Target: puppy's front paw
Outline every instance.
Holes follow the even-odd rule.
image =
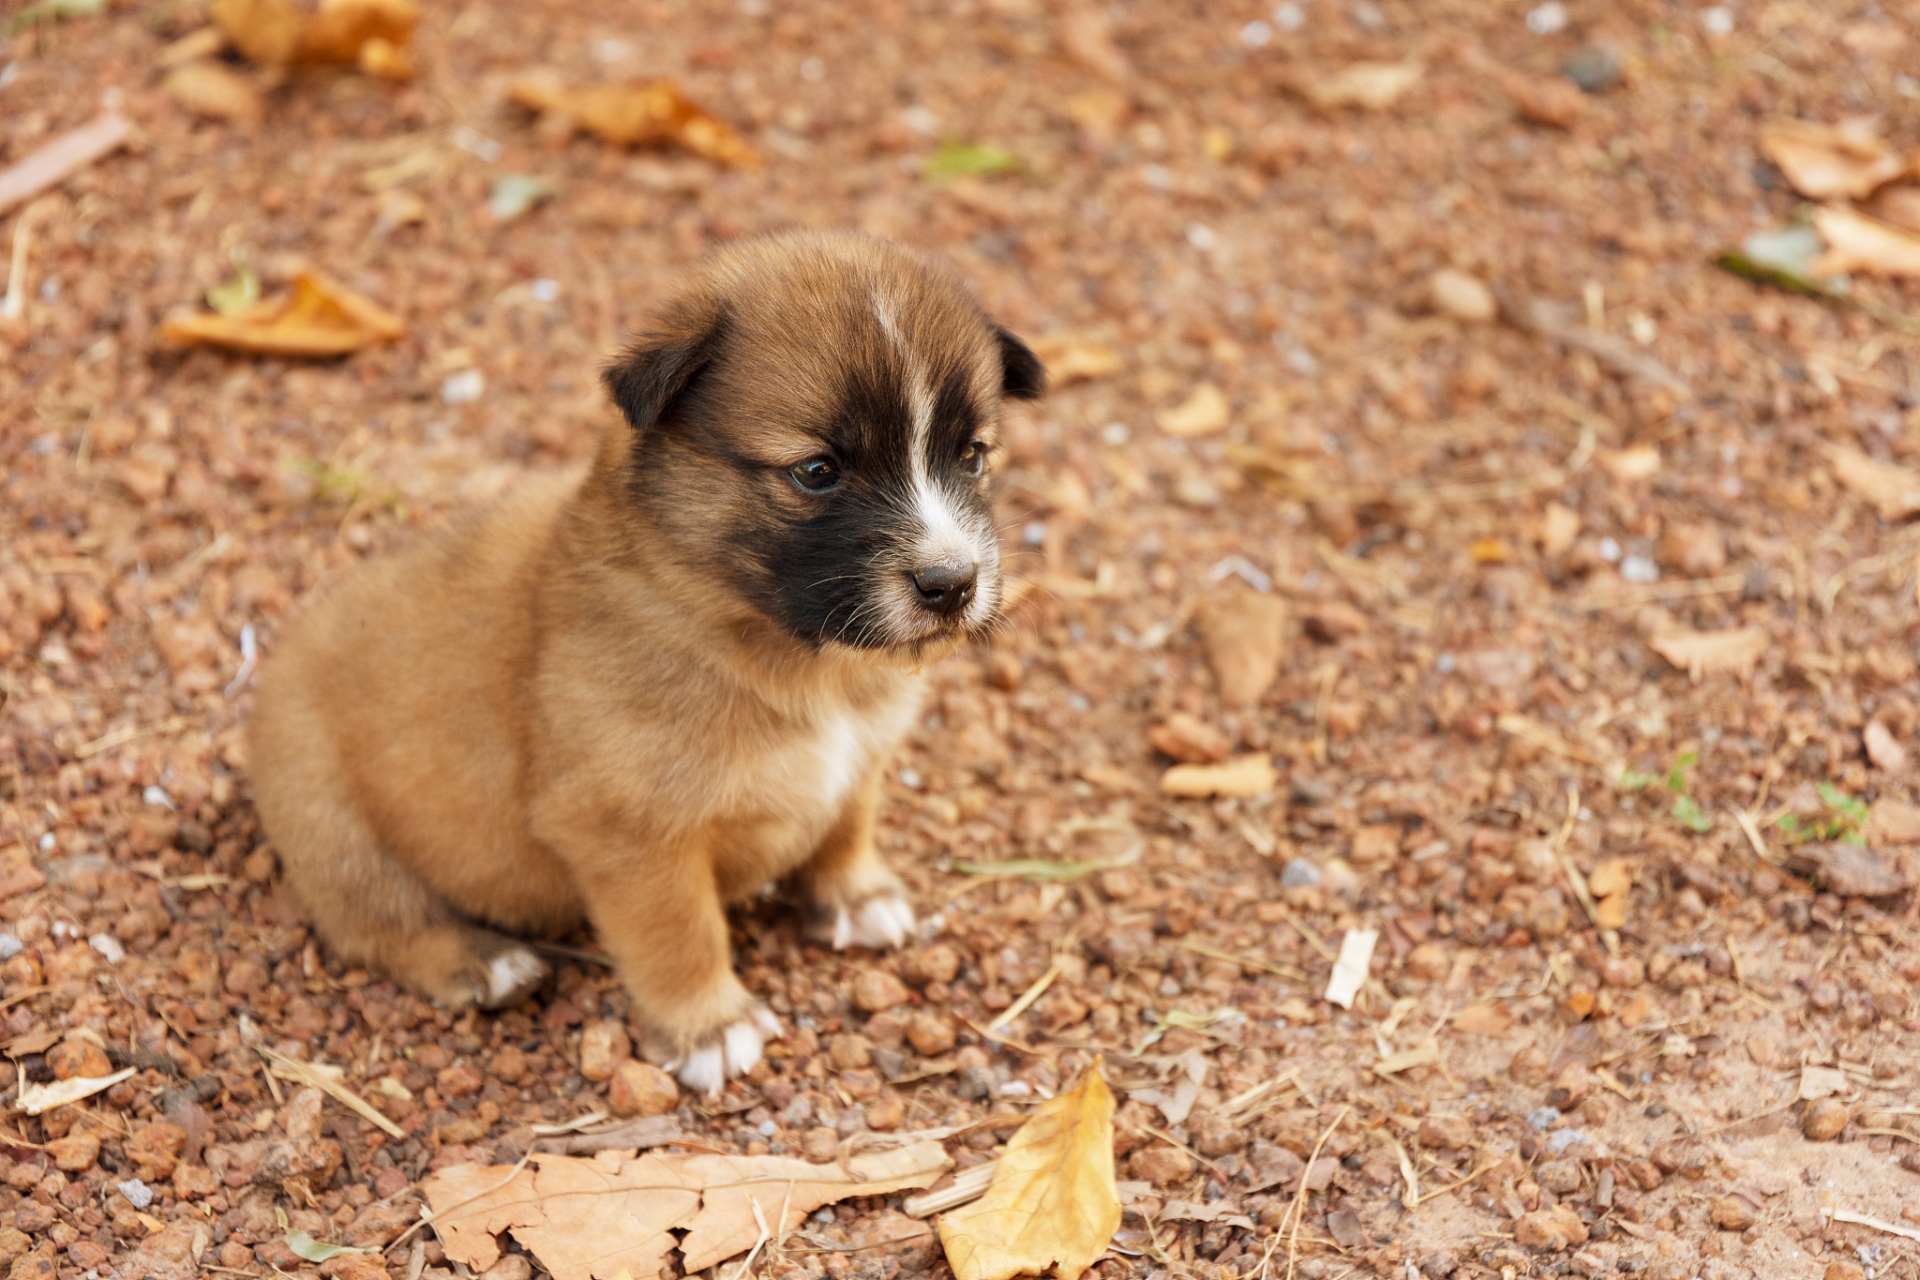
[[[822,931],[836,950],[859,947],[877,950],[902,947],[911,936],[915,925],[914,912],[903,896],[896,892],[870,898],[852,907],[837,907],[833,909],[830,929]]]
[[[500,951],[486,962],[485,989],[477,1001],[481,1008],[502,1009],[518,1004],[545,980],[550,971],[548,964],[527,947],[516,945]]]
[[[726,1027],[710,1043],[666,1064],[686,1088],[709,1095],[717,1094],[727,1079],[748,1070],[761,1060],[764,1040],[781,1036],[783,1030],[776,1018],[766,1009],[756,1006],[741,1020]]]

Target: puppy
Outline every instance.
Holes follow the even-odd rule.
[[[376,967],[445,1005],[510,1006],[541,982],[547,966],[513,935],[556,936],[590,921],[647,1026],[646,1053],[707,1092],[754,1063],[778,1026],[731,972],[724,905],[790,875],[810,901],[816,927],[835,947],[902,945],[915,922],[899,881],[873,849],[882,770],[916,714],[922,665],[994,626],[1003,587],[987,483],[1003,397],[1038,397],[1045,373],[1029,348],[990,320],[950,269],[899,246],[849,234],[796,233],[738,243],[717,253],[604,378],[622,414],[586,470],[530,482],[493,509],[455,522],[403,554],[356,567],[309,605],[266,666],[250,722],[251,767],[258,808],[287,876],[340,959]]]

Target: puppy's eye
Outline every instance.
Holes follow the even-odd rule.
[[[962,472],[970,476],[980,476],[984,471],[987,457],[990,451],[989,446],[983,441],[976,440],[969,443],[962,453],[959,464]]]
[[[811,492],[821,492],[832,488],[840,482],[840,472],[832,459],[822,456],[809,459],[790,468],[788,473],[797,486]]]

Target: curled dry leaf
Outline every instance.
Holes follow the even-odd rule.
[[[1105,1252],[1123,1217],[1114,1174],[1112,1117],[1116,1104],[1096,1062],[1078,1085],[1047,1102],[1012,1136],[985,1197],[939,1219],[939,1235],[957,1280],[1006,1280],[1015,1275],[1051,1272],[1061,1280],[1074,1280]]]
[[[1920,512],[1920,474],[1907,467],[1881,462],[1853,447],[1835,444],[1828,449],[1834,475],[1843,484],[1874,504],[1882,518],[1892,521],[1904,519]]]
[[[1899,157],[1874,134],[1872,121],[1855,119],[1831,126],[1792,119],[1774,122],[1759,130],[1760,150],[1802,195],[1819,200],[1838,198],[1862,199],[1903,172],[1905,166]]]
[[[343,63],[354,64],[369,74],[398,79],[410,78],[414,74],[409,49],[419,13],[412,0],[322,0],[317,9],[309,12],[288,0],[215,0],[208,10],[216,26],[248,59],[266,66],[293,67]]]
[[[187,344],[202,343],[257,354],[318,357],[340,355],[404,336],[405,324],[387,309],[315,273],[302,273],[295,281],[291,295],[267,300],[232,314],[201,314],[168,319],[161,328],[168,341]]]
[[[1648,641],[1649,647],[1676,667],[1686,670],[1696,680],[1709,672],[1730,671],[1746,676],[1769,646],[1768,634],[1757,626],[1707,632],[1679,631],[1656,635]]]
[[[1270,758],[1260,754],[1251,754],[1220,764],[1183,764],[1172,766],[1161,776],[1160,789],[1167,795],[1190,798],[1262,795],[1271,792],[1278,783],[1278,773]]]
[[[679,1248],[684,1273],[698,1272],[750,1249],[759,1237],[759,1221],[784,1234],[797,1228],[813,1209],[854,1196],[880,1196],[931,1185],[952,1163],[937,1142],[921,1141],[883,1152],[852,1156],[842,1165],[815,1165],[791,1158],[651,1154],[637,1158],[604,1151],[592,1157],[534,1155],[530,1167],[458,1165],[433,1173],[420,1186],[435,1214],[433,1225],[448,1256],[482,1272],[500,1259],[499,1233],[511,1232],[557,1280],[648,1280],[659,1275],[670,1251]]]
[[[1389,107],[1422,78],[1425,69],[1419,61],[1391,62],[1360,61],[1352,64],[1329,76],[1306,81],[1300,90],[1314,105],[1323,109],[1354,106],[1377,111]]]
[[[683,96],[672,82],[663,80],[648,83],[571,88],[549,72],[518,78],[508,88],[508,96],[515,102],[537,112],[558,114],[603,140],[616,145],[643,146],[676,145],[716,162],[743,167],[757,166],[762,162],[757,152],[732,125],[716,117]]]
[[[1920,276],[1920,236],[1872,219],[1848,209],[1823,207],[1814,213],[1814,224],[1827,246],[1826,252],[1810,264],[1809,272],[1817,276],[1841,275],[1853,272],[1897,277]]]

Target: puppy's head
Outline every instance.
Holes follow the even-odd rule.
[[[626,493],[661,546],[647,549],[728,588],[734,597],[803,643],[920,654],[993,626],[1003,590],[988,487],[1003,398],[1037,398],[1045,372],[1028,347],[989,319],[950,270],[900,246],[850,234],[796,233],[742,242],[718,252],[643,340],[610,367],[605,378],[631,429],[620,450]]]

